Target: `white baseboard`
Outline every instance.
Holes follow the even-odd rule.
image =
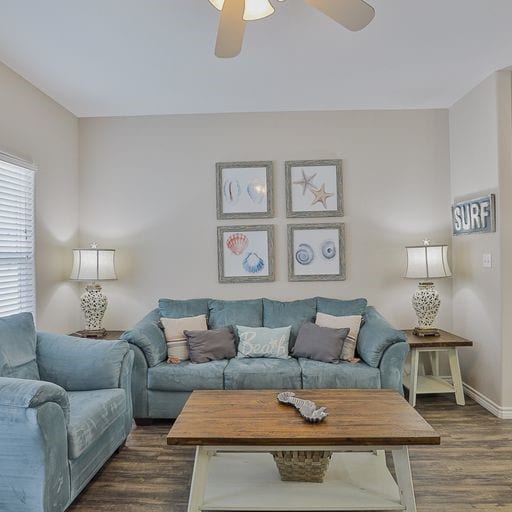
[[[504,407],[500,406],[490,399],[484,395],[467,384],[463,383],[465,393],[479,404],[490,412],[494,415],[501,419],[512,419],[512,407]]]

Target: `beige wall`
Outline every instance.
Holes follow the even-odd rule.
[[[231,299],[264,296],[286,300],[318,295],[346,298],[366,296],[398,327],[411,327],[416,321],[409,300],[417,283],[402,278],[405,262],[405,245],[420,243],[425,236],[436,242],[450,241],[448,120],[447,111],[422,111],[336,112],[175,116],[122,118],[80,119],[80,242],[84,245],[92,241],[118,249],[118,281],[104,285],[111,300],[105,323],[109,328],[128,328],[155,304],[160,296],[180,298],[207,296]],[[288,159],[315,159],[319,158],[343,158],[346,223],[347,282],[287,283],[286,227],[284,191],[284,161]],[[237,223],[216,221],[215,190],[215,161],[264,160],[275,161],[275,202],[276,218],[268,221],[276,226],[276,282],[238,285],[219,284],[217,280],[216,225]],[[443,302],[438,324],[451,328],[451,279],[438,282]]]
[[[511,260],[510,237],[506,228],[510,223],[507,218],[510,213],[510,193],[504,185],[510,186],[510,125],[512,114],[510,103],[511,88],[510,81],[510,72],[503,71],[494,74],[450,108],[451,195],[453,199],[462,199],[489,192],[496,193],[498,209],[497,232],[492,234],[466,235],[453,238],[453,324],[455,332],[474,340],[476,345],[472,350],[462,350],[462,372],[467,384],[499,407],[512,406],[512,395],[509,390],[505,393],[504,384],[509,363],[508,328],[502,333],[504,326],[510,323],[510,310],[504,310],[505,300],[509,301],[506,280],[509,273],[505,262]],[[485,252],[493,255],[493,269],[482,268],[482,257]]]
[[[81,320],[76,286],[66,282],[70,264],[70,249],[77,243],[78,221],[78,119],[8,68],[0,63],[0,145],[3,150],[34,161],[39,169],[36,175],[36,261],[37,283],[37,324],[40,329],[65,332],[75,329]]]

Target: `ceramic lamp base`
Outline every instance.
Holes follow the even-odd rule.
[[[432,282],[420,282],[418,288],[412,298],[412,304],[418,319],[418,325],[415,329],[414,332],[420,336],[434,336],[439,335],[438,331],[433,326],[441,303],[439,295]]]
[[[85,291],[81,297],[81,305],[85,321],[85,331],[91,333],[91,338],[93,333],[105,333],[105,330],[102,326],[102,320],[108,304],[108,299],[102,292],[101,285],[93,283],[87,285]]]

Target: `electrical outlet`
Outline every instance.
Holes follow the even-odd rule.
[[[486,253],[484,253],[482,259],[482,264],[483,268],[492,268],[492,254]]]

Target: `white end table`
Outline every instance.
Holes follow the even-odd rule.
[[[458,347],[472,347],[474,342],[444,331],[440,330],[440,336],[428,336],[422,337],[413,334],[412,330],[405,330],[411,350],[410,357],[411,364],[410,369],[410,374],[404,374],[404,386],[409,389],[409,402],[414,408],[416,404],[416,395],[421,394],[454,393],[458,405],[465,405],[463,387],[458,355]],[[451,375],[451,382],[439,375],[439,356],[440,352],[447,352]],[[420,354],[425,352],[429,354],[433,374],[425,375],[419,375],[420,363]]]

